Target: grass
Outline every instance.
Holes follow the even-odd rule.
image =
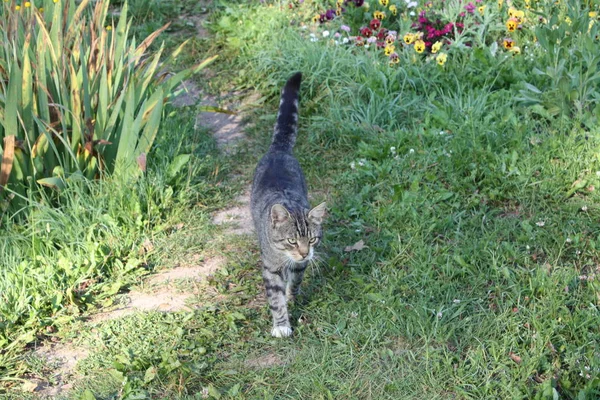
[[[525,104],[520,97],[526,81],[544,87],[530,71],[548,59],[499,59],[479,49],[459,54],[442,69],[434,65],[405,62],[402,68],[391,68],[362,53],[308,41],[300,29],[289,25],[289,13],[262,5],[241,3],[212,9],[211,26],[224,57],[215,66],[213,87],[257,87],[266,99],[253,115],[247,132],[253,144],[230,164],[218,156],[210,140],[202,135],[196,139],[199,169],[181,175],[171,198],[182,196],[195,215],[186,228],[168,235],[161,229],[189,216],[189,207],[146,207],[157,216],[130,232],[123,243],[140,243],[155,227],[159,251],[152,260],[162,266],[196,252],[210,251],[227,256],[227,265],[194,300],[204,306],[193,312],[140,314],[99,324],[87,333],[80,321],[62,327],[60,336],[98,350],[77,366],[82,378],[72,394],[76,398],[227,398],[486,399],[490,398],[585,399],[598,397],[600,386],[598,252],[598,200],[600,135],[587,121],[594,115],[576,109],[571,120],[563,115],[543,115],[538,103]],[[299,302],[292,307],[294,337],[288,341],[269,338],[269,310],[254,299],[261,290],[258,249],[252,238],[230,238],[209,224],[206,212],[226,204],[233,189],[216,184],[215,164],[248,177],[260,153],[268,147],[281,83],[294,71],[304,71],[297,156],[304,167],[315,202],[327,198],[330,211],[322,253],[324,264],[309,272]],[[167,134],[158,139],[157,182],[164,182],[163,171],[176,154],[189,152],[186,139],[173,146]],[[142,186],[141,193],[154,193],[164,205],[165,191]],[[39,360],[28,360],[28,370],[43,370]],[[345,250],[362,239],[367,247],[357,251]],[[553,86],[543,95],[560,102]],[[173,115],[173,131],[186,118]],[[121,276],[116,268],[109,281]]]

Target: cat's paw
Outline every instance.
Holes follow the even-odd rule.
[[[285,326],[277,326],[272,328],[271,334],[272,336],[277,338],[288,337],[292,335],[292,331],[291,327]]]

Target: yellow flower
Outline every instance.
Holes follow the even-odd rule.
[[[397,14],[397,9],[396,5],[391,5],[390,4],[389,9],[395,17]]]
[[[422,40],[418,39],[414,44],[415,51],[418,53],[422,53],[425,49],[425,44]]]
[[[384,12],[378,11],[376,11],[373,13],[373,17],[381,21],[381,20],[385,19],[386,15]]]
[[[510,7],[508,11],[508,14],[510,18],[511,18],[515,17],[514,13],[518,10],[514,9],[516,8]]]
[[[415,40],[415,35],[411,33],[406,33],[403,38],[404,42],[407,44],[412,44]]]
[[[18,10],[16,11],[20,10],[21,6],[20,5],[16,5],[15,8],[15,10]]]
[[[503,5],[503,0],[498,0],[497,2],[499,10],[500,9],[501,9]]]
[[[38,9],[40,13],[44,12],[44,8],[42,7],[41,7]]]
[[[479,7],[478,10],[480,14],[480,15],[484,15],[485,10],[486,6],[484,5],[483,5]]]
[[[394,41],[395,41],[395,37],[391,35],[388,35],[385,39],[385,43],[388,45],[393,45]]]
[[[112,26],[110,25],[108,25],[104,28],[108,31],[112,30]]]
[[[509,18],[507,22],[506,23],[507,30],[510,32],[514,32],[518,27],[518,20],[515,18]]]
[[[443,66],[447,60],[447,54],[443,53],[439,53],[436,58],[436,62],[441,66]]]
[[[572,19],[571,21],[570,17],[566,16],[568,17],[565,17],[565,22],[570,26],[572,23]]]
[[[440,50],[443,44],[441,41],[439,41],[435,43],[431,46],[431,52],[435,54],[436,53]]]
[[[389,65],[392,66],[395,64],[398,64],[400,62],[399,57],[397,53],[392,53],[390,56],[390,60]]]
[[[597,18],[598,16],[598,12],[596,11],[590,11],[588,14],[589,17],[592,18]]]
[[[317,13],[314,17],[313,15],[312,22],[315,23],[319,22],[320,18],[320,15],[318,14]]]
[[[342,7],[342,6],[344,2],[344,0],[337,0],[336,3],[336,4],[338,8]]]
[[[338,7],[336,10],[336,14],[337,16],[341,16],[342,14],[342,8]]]
[[[503,46],[504,48],[509,50],[513,48],[515,43],[514,40],[513,40],[509,38],[505,38],[503,41]]]
[[[524,22],[524,11],[520,10],[515,10],[514,16],[513,17],[517,19],[519,23],[520,24]]]
[[[520,48],[517,46],[512,47],[509,51],[513,54],[511,55],[515,56],[521,53]]]
[[[395,48],[395,46],[391,45],[386,45],[384,49],[384,53],[387,57],[388,56],[394,52]]]
[[[387,7],[388,3],[389,5],[389,0],[379,0],[379,2],[383,7]]]
[[[25,8],[29,8],[31,6],[31,2],[25,2],[24,4]]]

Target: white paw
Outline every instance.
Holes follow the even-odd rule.
[[[278,326],[273,328],[271,332],[272,336],[277,338],[288,337],[292,335],[292,330],[290,327],[282,326]]]

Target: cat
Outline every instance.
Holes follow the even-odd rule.
[[[292,153],[297,136],[298,100],[302,75],[299,71],[289,79],[282,90],[280,104],[271,145],[268,151],[259,162],[255,170],[251,194],[251,211],[261,250],[262,272],[266,294],[273,319],[273,327],[270,334],[274,337],[289,337],[292,333],[287,307],[288,301],[293,301],[298,292],[307,265],[314,257],[314,250],[321,241],[322,235],[322,226],[326,213],[326,203],[324,202],[311,209],[307,197],[307,188],[303,172],[299,163]]]

